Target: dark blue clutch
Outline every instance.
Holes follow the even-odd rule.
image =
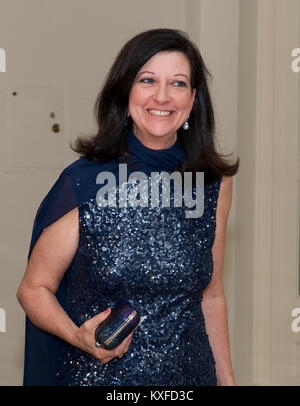
[[[95,347],[102,347],[108,350],[111,350],[118,346],[132,331],[136,328],[140,321],[140,316],[136,310],[127,302],[118,302],[116,306],[110,310],[112,311],[107,318],[102,322],[98,326],[95,331]]]

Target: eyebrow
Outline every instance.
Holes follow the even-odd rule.
[[[146,71],[142,71],[142,72],[138,74],[138,77],[143,74],[146,73],[154,75],[156,74],[154,72]],[[185,74],[178,73],[180,74],[174,74],[174,76],[183,76],[187,78],[189,81],[189,77]]]
[[[189,77],[185,74],[176,74],[173,76],[183,76],[187,78],[189,81]]]

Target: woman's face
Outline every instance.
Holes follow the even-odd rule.
[[[148,60],[138,73],[132,86],[129,98],[129,114],[133,121],[133,129],[135,134],[143,144],[149,148],[156,149],[161,149],[170,147],[176,141],[177,135],[177,131],[188,118],[193,106],[196,90],[191,88],[190,83],[190,66],[189,61],[183,53],[175,51],[169,52],[164,51],[158,53]]]

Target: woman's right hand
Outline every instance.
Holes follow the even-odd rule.
[[[120,358],[128,351],[132,338],[134,331],[120,343],[115,349],[111,350],[107,350],[103,348],[99,348],[95,347],[95,335],[94,337],[95,330],[101,322],[105,320],[111,312],[110,307],[103,312],[95,316],[88,320],[80,326],[77,330],[75,334],[75,345],[79,348],[89,353],[99,360],[102,364],[106,364],[114,358],[118,357]]]

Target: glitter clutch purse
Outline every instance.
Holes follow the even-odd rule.
[[[108,350],[111,350],[118,346],[132,331],[136,328],[140,321],[140,316],[136,310],[127,302],[118,302],[115,307],[111,309],[111,312],[107,318],[102,322],[98,326],[95,331],[95,346],[104,348]]]

